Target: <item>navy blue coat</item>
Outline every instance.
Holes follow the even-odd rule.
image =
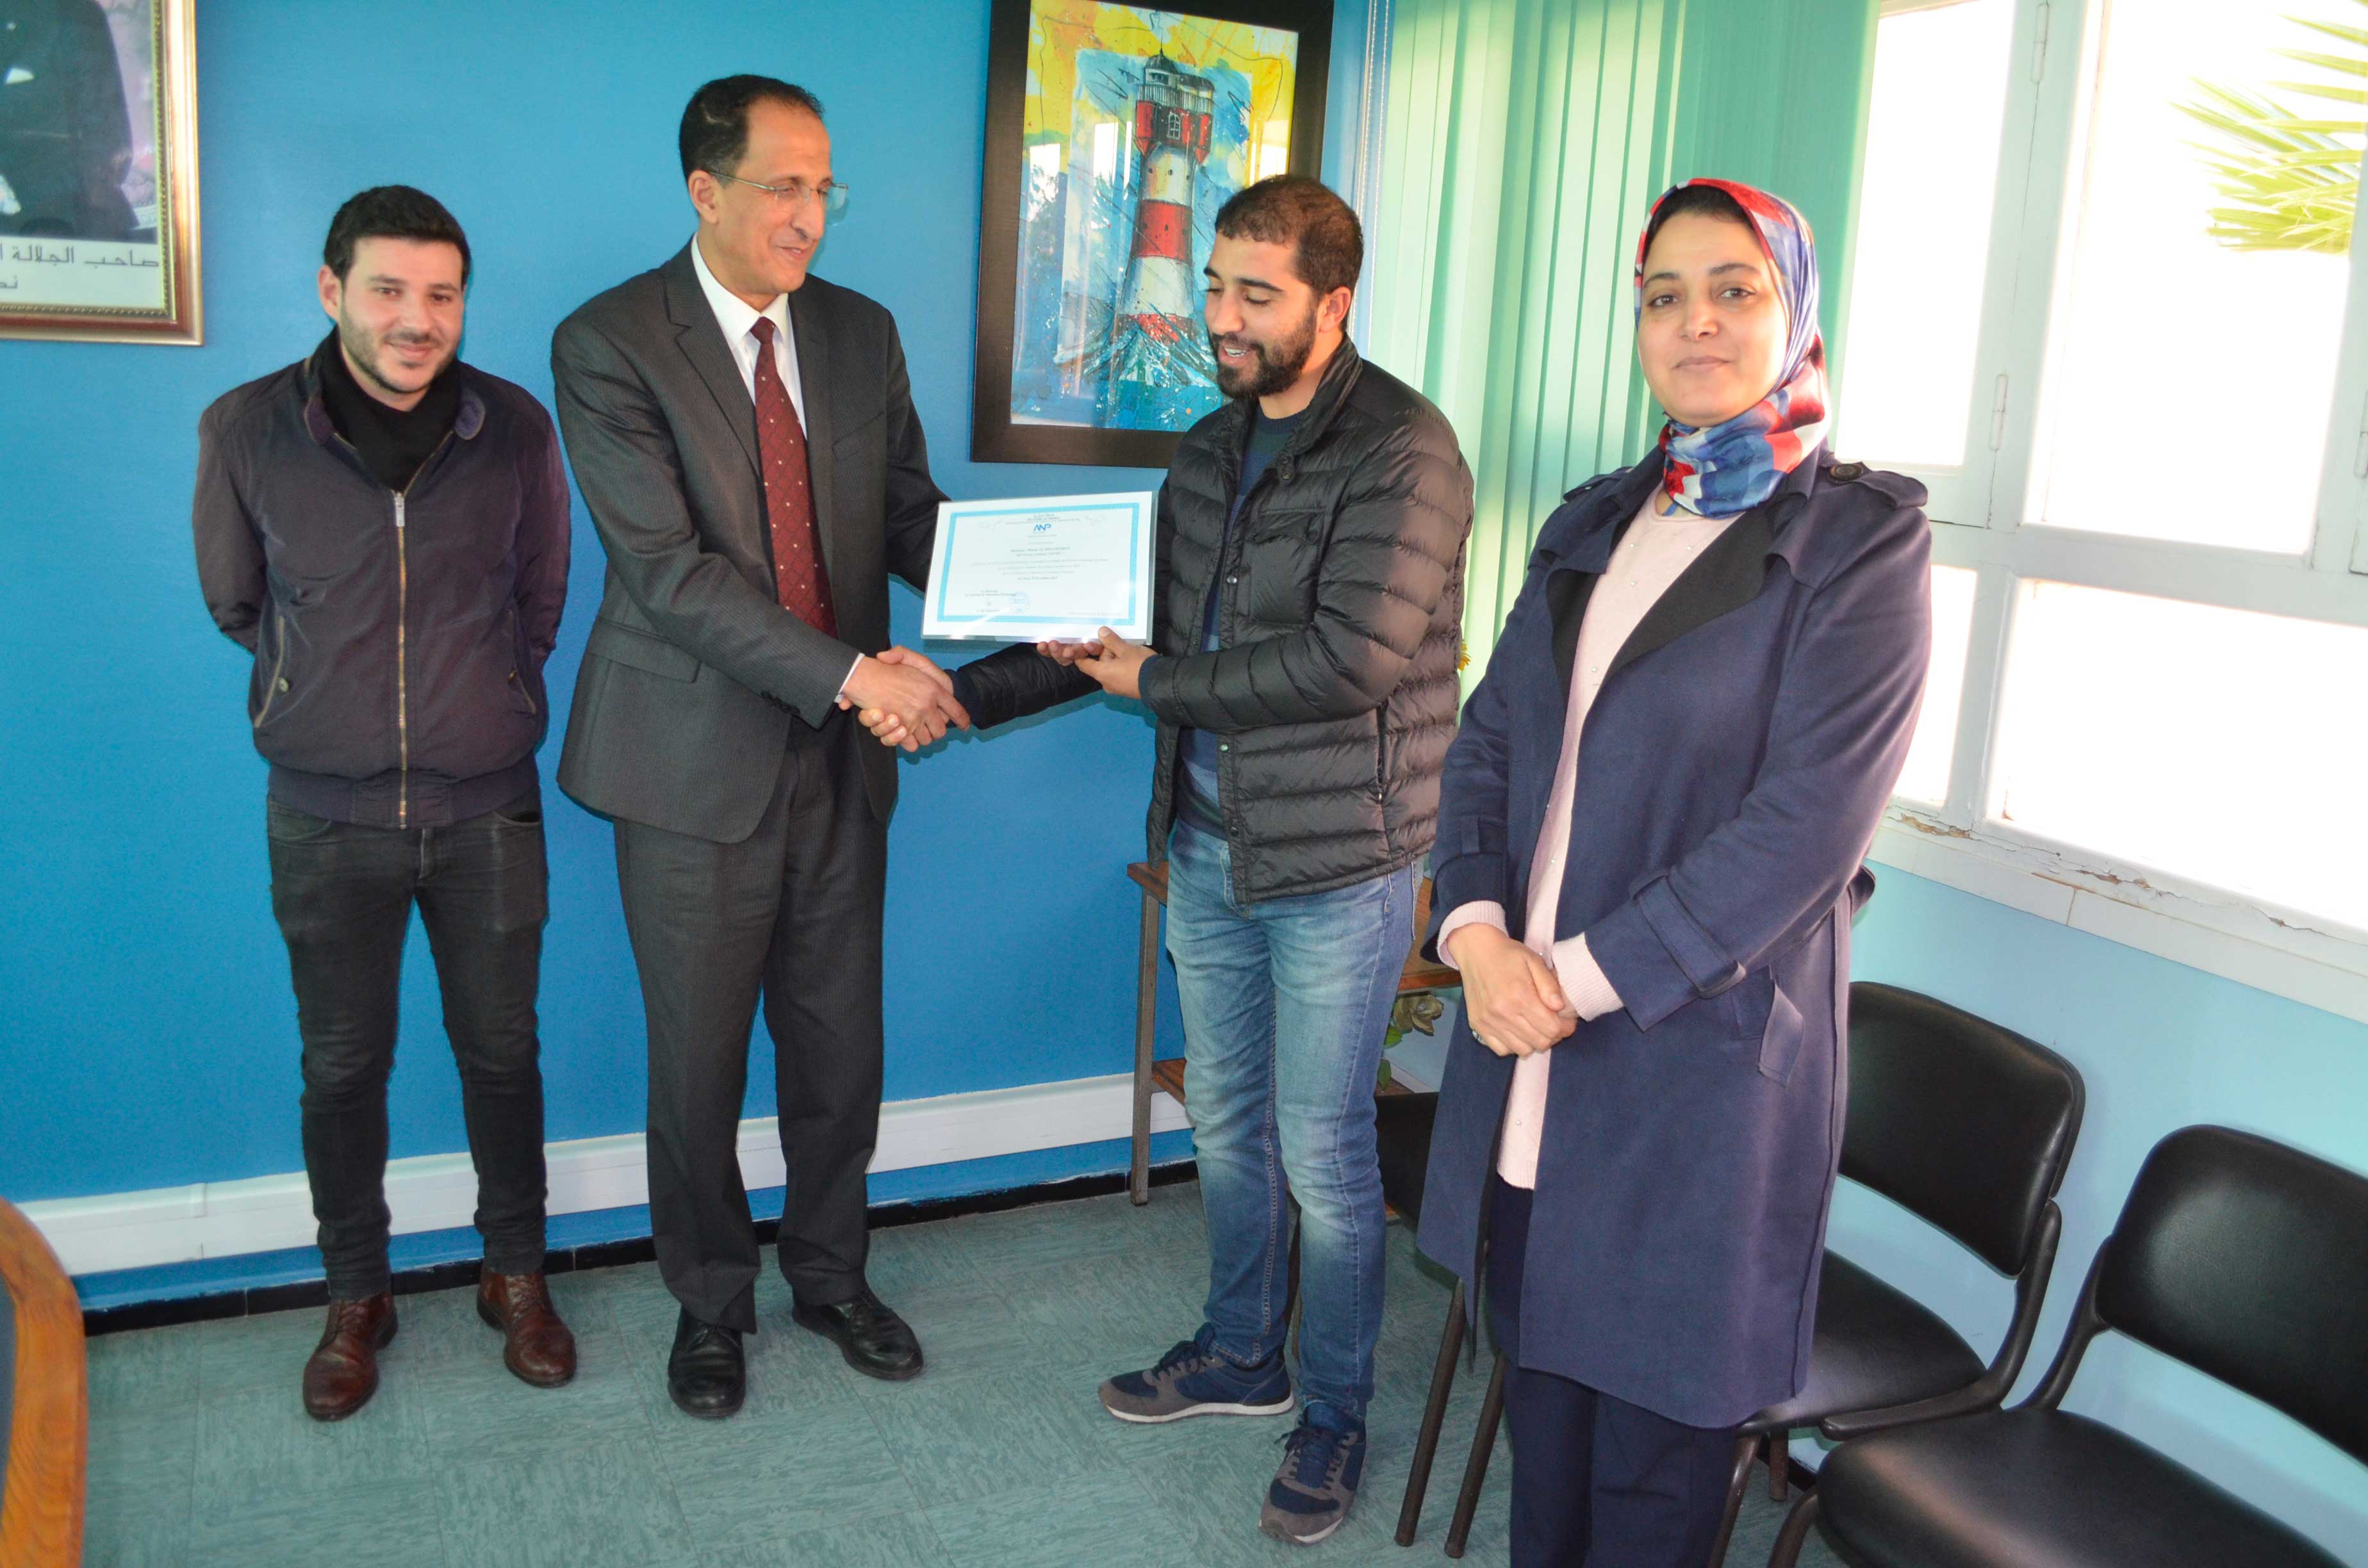
[[[1520,1316],[1521,1362],[1702,1427],[1732,1425],[1797,1392],[1806,1374],[1827,1207],[1840,1153],[1850,915],[1872,884],[1861,863],[1906,757],[1920,699],[1930,645],[1929,540],[1921,485],[1898,475],[1833,463],[1822,450],[1711,544],[1645,616],[1614,659],[1585,722],[1555,940],[1581,935],[1625,1004],[1555,1046]],[[1556,765],[1570,670],[1587,597],[1661,472],[1659,455],[1573,490],[1541,532],[1522,586],[1447,760],[1434,864],[1436,919],[1471,900],[1496,900],[1521,937],[1531,863]],[[1460,1018],[1450,1045],[1421,1210],[1421,1250],[1461,1274],[1476,1310],[1484,1208],[1514,1062],[1481,1048]]]

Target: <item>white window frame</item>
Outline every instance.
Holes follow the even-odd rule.
[[[2005,662],[2023,583],[2044,580],[2368,628],[2368,229],[2355,229],[2338,376],[2311,543],[2293,555],[2082,531],[2039,519],[2044,472],[2043,410],[2050,324],[2064,312],[2070,278],[2068,235],[2078,216],[2078,170],[2110,0],[2018,0],[1965,460],[1951,469],[1896,463],[1930,488],[1934,564],[1974,569],[1977,587],[1946,801],[1893,800],[1871,855],[1879,862],[2359,1020],[2368,1021],[2368,932],[2050,837],[2005,821],[1996,767]],[[2329,723],[2357,722],[2365,672],[2326,672]],[[1922,6],[1884,0],[1884,14]],[[2339,819],[2329,835],[2358,831]]]

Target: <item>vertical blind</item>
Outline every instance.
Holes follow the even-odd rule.
[[[1632,251],[1649,201],[1679,177],[1713,174],[1772,188],[1801,205],[1817,232],[1829,363],[1836,360],[1877,0],[1395,0],[1392,21],[1381,187],[1372,233],[1371,357],[1429,394],[1454,423],[1475,479],[1475,522],[1467,571],[1467,682],[1476,679],[1523,574],[1534,533],[1569,487],[1636,459],[1657,435],[1660,420],[1634,361]]]

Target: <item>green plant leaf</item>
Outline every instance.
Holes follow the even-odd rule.
[[[2191,142],[2226,204],[2208,210],[2208,232],[2216,243],[2232,249],[2348,252],[2358,195],[2361,150],[2351,139],[2368,135],[2368,119],[2334,119],[2301,114],[2271,97],[2197,79],[2198,100],[2174,106],[2220,138],[2215,142]],[[2337,82],[2277,81],[2270,85],[2314,100],[2368,106],[2368,91],[2343,84],[2341,79],[2368,79],[2368,28],[2291,17],[2287,20],[2318,35],[2351,46],[2356,54],[2278,47],[2272,53],[2329,73]]]
[[[2368,105],[2368,89],[2361,89],[2293,82],[2280,81],[2270,85],[2293,92],[2335,101]]]
[[[2324,52],[2281,48],[2271,51],[2280,56],[2342,74],[2368,77],[2368,59],[2351,59]]]
[[[2306,28],[2364,48],[2368,48],[2368,28],[2348,27],[2340,24],[2299,17],[2287,18]]]

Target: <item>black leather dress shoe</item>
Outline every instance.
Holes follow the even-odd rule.
[[[686,1310],[680,1312],[667,1369],[668,1393],[677,1407],[691,1416],[720,1420],[738,1413],[744,1402],[746,1390],[745,1357],[738,1330],[699,1321]]]
[[[848,1363],[860,1373],[886,1381],[907,1381],[922,1374],[925,1360],[916,1335],[904,1320],[865,1287],[848,1301],[821,1306],[794,1304],[791,1317],[798,1324],[835,1341]]]

